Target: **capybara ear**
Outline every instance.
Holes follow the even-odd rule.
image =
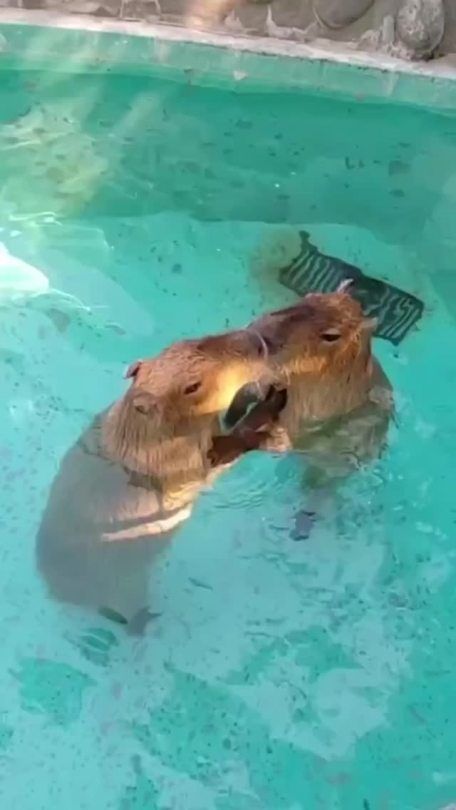
[[[345,278],[339,285],[336,292],[339,293],[345,293],[350,290],[350,288],[353,283],[353,279],[349,278]]]
[[[137,374],[142,364],[142,360],[137,360],[129,365],[126,371],[124,376],[127,380],[129,378],[134,378]]]

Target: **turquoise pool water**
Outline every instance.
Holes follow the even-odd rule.
[[[7,810],[283,810],[442,810],[456,802],[454,709],[456,512],[454,493],[456,346],[455,215],[456,117],[379,104],[313,96],[222,91],[145,76],[80,76],[22,71],[0,75],[0,359],[2,372],[0,435],[2,479],[0,609],[3,642],[0,697],[0,800]],[[276,262],[292,226],[306,227],[320,247],[415,293],[426,302],[426,318],[398,350],[380,342],[375,348],[396,388],[398,415],[387,454],[378,464],[354,477],[306,543],[291,539],[295,510],[305,502],[296,460],[251,455],[205,493],[167,555],[151,574],[151,603],[161,614],[141,640],[100,618],[50,600],[35,568],[34,537],[59,459],[95,413],[121,393],[124,364],[177,338],[245,323],[254,314],[292,298],[272,280],[267,257]]]

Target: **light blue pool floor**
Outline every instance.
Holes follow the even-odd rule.
[[[0,435],[2,479],[0,609],[3,642],[0,681],[0,802],[10,810],[171,810],[439,810],[456,801],[454,734],[455,501],[454,496],[456,333],[449,272],[454,209],[450,157],[456,158],[455,120],[398,110],[395,125],[382,107],[360,105],[340,119],[340,101],[237,96],[139,80],[135,89],[114,76],[103,107],[93,77],[54,85],[48,76],[6,76],[0,88],[2,175],[0,282],[0,357],[2,373]],[[95,413],[123,391],[123,365],[180,337],[247,323],[252,314],[289,300],[286,292],[262,282],[255,256],[275,235],[283,240],[283,222],[306,226],[320,245],[424,297],[428,310],[420,328],[396,351],[383,342],[375,347],[397,391],[398,418],[385,459],[351,480],[338,503],[304,543],[291,540],[294,511],[303,501],[298,462],[254,455],[245,459],[204,495],[151,580],[151,602],[162,614],[140,641],[96,617],[50,601],[34,567],[34,535],[59,458]],[[178,167],[161,174],[143,157],[147,150],[164,166],[189,149],[210,162],[201,136],[191,142],[185,134],[209,126],[203,108],[226,125],[210,135],[220,151],[234,113],[251,126],[239,128],[233,157],[213,161],[214,217],[198,169],[187,190],[201,195],[204,213],[177,195],[184,178]],[[130,94],[141,98],[141,120],[164,108],[153,145],[136,131],[132,155],[123,142],[126,168],[108,164],[98,175],[93,153],[109,155],[111,126],[97,135],[82,106],[109,122],[109,112],[121,119]],[[261,152],[269,135],[265,124],[276,102],[282,111],[279,181]],[[68,149],[69,184],[63,205],[49,158],[57,142]],[[26,115],[37,115],[27,85],[42,92],[48,111],[37,133]],[[370,170],[352,166],[380,129]],[[286,171],[292,143],[301,139],[308,152]],[[235,162],[250,196],[227,182]],[[258,163],[250,173],[247,148],[253,133]],[[284,183],[289,200],[276,203],[274,183]],[[325,176],[339,153],[343,154],[337,175]],[[314,191],[298,196],[312,173]],[[70,129],[56,137],[65,117]],[[174,211],[163,210],[174,193]],[[323,132],[318,156],[316,133]]]

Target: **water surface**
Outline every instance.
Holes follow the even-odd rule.
[[[52,73],[3,73],[0,88],[0,362],[1,366],[0,437],[2,480],[0,603],[3,636],[0,699],[0,798],[8,810],[47,810],[52,806],[82,810],[314,810],[439,810],[456,800],[453,717],[454,700],[455,526],[454,480],[456,352],[454,246],[456,119],[398,107],[307,96],[234,93],[142,77],[59,76]],[[151,574],[151,604],[162,614],[140,641],[100,618],[50,600],[34,566],[34,537],[60,457],[98,411],[124,391],[124,364],[156,351],[174,339],[246,323],[253,315],[293,298],[267,274],[271,245],[286,246],[290,226],[305,226],[320,247],[418,295],[427,304],[423,323],[397,350],[381,342],[375,348],[396,388],[398,415],[385,458],[352,479],[306,543],[292,540],[295,513],[305,502],[299,463],[255,454],[243,460],[202,497],[162,563]]]

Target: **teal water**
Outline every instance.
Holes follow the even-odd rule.
[[[456,508],[454,494],[456,348],[455,215],[456,118],[404,108],[315,97],[235,93],[143,77],[58,76],[51,73],[3,73],[0,85],[0,359],[2,376],[0,434],[2,482],[0,600],[3,663],[0,673],[0,800],[10,810],[274,810],[443,810],[456,802],[454,710]],[[422,325],[396,350],[382,342],[375,347],[396,389],[398,415],[384,459],[352,479],[306,543],[291,539],[294,514],[305,501],[296,460],[251,455],[206,492],[166,556],[151,574],[151,605],[162,614],[139,641],[96,616],[51,601],[35,568],[34,537],[59,459],[94,414],[122,392],[124,364],[175,339],[245,323],[254,314],[291,298],[267,277],[267,260],[274,244],[286,245],[289,226],[305,226],[320,246],[416,294],[427,303]]]

